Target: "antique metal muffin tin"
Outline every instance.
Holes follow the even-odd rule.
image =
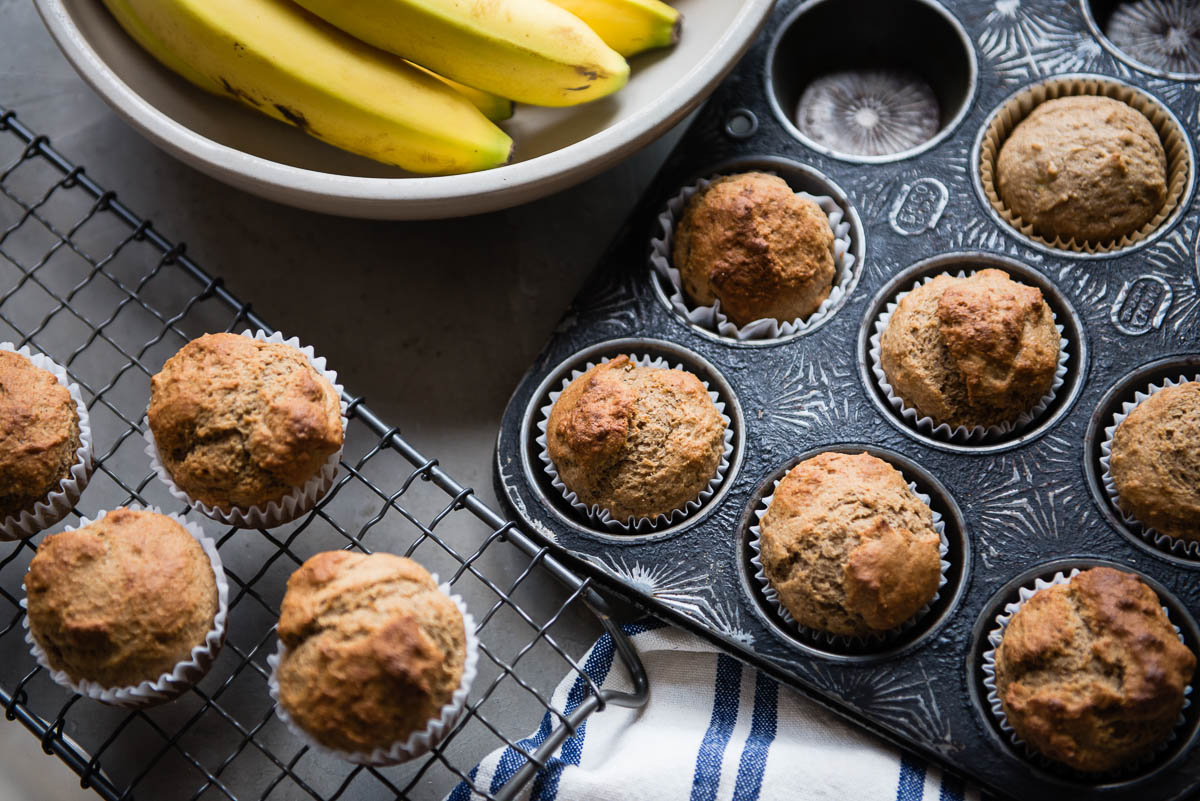
[[[1100,486],[1099,445],[1119,403],[1157,378],[1200,370],[1200,208],[1194,200],[1196,131],[1200,129],[1200,76],[1167,76],[1143,69],[1099,35],[1114,2],[1034,0],[813,0],[780,3],[758,43],[709,101],[679,144],[516,391],[505,413],[497,445],[498,492],[530,531],[614,591],[646,610],[694,631],[869,729],[1007,798],[1183,799],[1200,786],[1200,692],[1172,743],[1149,763],[1115,775],[1089,778],[1039,762],[1004,737],[982,699],[981,640],[1017,587],[1062,569],[1105,562],[1142,574],[1158,590],[1189,645],[1200,652],[1200,560],[1159,549],[1122,521]],[[919,624],[877,647],[833,647],[797,635],[768,607],[754,579],[749,542],[754,509],[776,480],[803,457],[827,449],[872,452],[896,464],[946,518],[952,568],[938,602]],[[1050,250],[1026,239],[993,214],[977,190],[977,152],[981,129],[1001,102],[1026,86],[1066,74],[1097,74],[1139,87],[1173,112],[1190,139],[1192,166],[1181,212],[1132,248],[1102,256]],[[745,169],[771,169],[799,188],[835,197],[851,221],[857,275],[842,307],[814,329],[790,338],[735,343],[678,317],[647,260],[659,213],[674,194],[698,178]],[[736,430],[730,470],[711,500],[680,523],[626,536],[596,527],[572,509],[552,486],[537,456],[539,411],[573,366],[625,352],[662,354],[696,372],[724,397]],[[1047,411],[1022,431],[984,444],[952,443],[914,429],[889,407],[871,372],[866,350],[882,305],[922,276],[995,265],[1042,289],[1070,343],[1067,379]],[[804,82],[824,69],[884,65],[911,69],[927,77],[940,99],[943,130],[927,145],[891,158],[852,159],[808,146],[786,118]]]

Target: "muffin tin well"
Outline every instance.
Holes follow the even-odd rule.
[[[1107,391],[1096,406],[1089,423],[1084,442],[1084,467],[1089,487],[1099,509],[1113,527],[1137,546],[1148,549],[1156,555],[1192,567],[1200,568],[1200,547],[1167,538],[1153,538],[1138,522],[1129,522],[1107,492],[1103,482],[1102,445],[1108,439],[1106,430],[1113,425],[1114,415],[1120,411],[1125,403],[1134,401],[1136,394],[1145,391],[1152,384],[1161,386],[1164,379],[1175,381],[1181,376],[1190,378],[1200,375],[1200,353],[1188,356],[1166,358],[1145,365],[1125,376]]]
[[[972,697],[974,627],[1001,589],[1035,565],[1060,560],[1111,562],[1152,578],[1182,610],[1200,611],[1200,561],[1156,547],[1125,527],[1097,483],[1095,421],[1112,419],[1110,406],[1163,371],[1200,363],[1200,218],[1191,166],[1174,211],[1135,245],[1091,256],[1033,241],[996,214],[979,186],[979,142],[996,110],[1013,98],[1062,75],[1094,75],[1151,98],[1177,126],[1190,165],[1200,124],[1200,83],[1169,80],[1120,60],[1093,34],[1082,5],[1049,0],[783,1],[744,60],[698,114],[516,391],[503,419],[497,443],[497,490],[523,526],[597,582],[649,612],[690,630],[911,752],[968,778],[999,798],[1056,801],[1064,797],[1118,801],[1182,801],[1200,784],[1200,760],[1191,734],[1172,746],[1177,754],[1136,778],[1117,782],[1054,777],[995,737]],[[922,476],[948,524],[955,570],[933,612],[891,644],[862,650],[830,648],[793,635],[763,602],[750,570],[748,539],[756,506],[777,477],[806,454],[847,447],[890,455],[910,480]],[[674,348],[680,362],[723,380],[740,413],[735,464],[717,494],[680,525],[637,537],[594,531],[558,506],[540,478],[529,422],[565,369],[591,354],[635,348],[649,340]],[[821,325],[791,338],[740,343],[697,328],[672,310],[646,258],[661,210],[684,186],[719,171],[772,168],[792,182],[813,181],[857,219],[853,240],[861,255],[856,286]],[[1048,409],[1025,427],[991,441],[952,443],[913,429],[882,399],[869,368],[866,342],[882,304],[924,275],[996,267],[1041,290],[1068,342],[1067,372]],[[923,73],[922,58],[940,58],[941,74],[926,74],[950,115],[929,147],[878,161],[851,160],[805,144],[787,118],[805,81],[867,53],[908,58],[893,65]],[[901,6],[923,22],[916,27],[891,17]]]
[[[975,187],[990,214],[1026,243],[1042,250],[1081,257],[1105,256],[1138,248],[1155,240],[1173,225],[1183,213],[1191,199],[1195,177],[1195,151],[1179,118],[1155,96],[1126,82],[1102,75],[1081,73],[1054,77],[1020,89],[998,106],[980,130],[973,153]],[[1032,225],[1007,206],[1000,197],[996,182],[995,167],[1004,142],[1017,126],[1041,103],[1053,99],[1074,96],[1103,96],[1124,102],[1145,115],[1157,132],[1165,150],[1167,174],[1167,191],[1163,208],[1140,229],[1113,239],[1102,240],[1050,239],[1036,232]]]
[[[774,113],[785,129],[808,147],[839,159],[865,163],[894,161],[921,153],[948,136],[969,111],[975,92],[977,62],[970,38],[957,19],[938,3],[927,0],[810,0],[798,6],[774,33],[768,56],[767,95]],[[795,118],[805,89],[820,77],[845,70],[907,73],[928,85],[937,101],[936,133],[924,141],[897,152],[880,155],[857,155],[835,145],[818,143],[800,129]],[[887,117],[866,107],[859,111],[872,115],[868,124],[887,126]],[[889,97],[879,94],[874,101],[886,107]]]
[[[933,475],[900,453],[868,444],[836,443],[810,449],[789,460],[765,478],[755,490],[738,527],[740,575],[744,591],[750,596],[759,615],[778,636],[798,648],[809,651],[823,658],[852,663],[878,662],[894,658],[935,634],[954,608],[961,595],[970,562],[970,542],[959,506],[944,487]],[[916,485],[917,492],[929,496],[931,509],[941,516],[948,548],[945,560],[950,565],[945,571],[946,583],[940,588],[936,601],[910,625],[878,641],[849,642],[844,638],[827,638],[813,636],[786,622],[764,596],[762,586],[755,577],[757,568],[751,561],[753,556],[751,527],[758,524],[757,510],[761,508],[763,499],[773,492],[775,484],[799,463],[823,452],[868,453],[887,462],[901,472],[906,480]]]
[[[866,393],[886,418],[914,439],[934,447],[963,452],[994,452],[1017,447],[1034,439],[1051,429],[1059,418],[1071,408],[1082,387],[1087,364],[1087,343],[1082,321],[1063,293],[1043,274],[1024,263],[1009,257],[981,251],[965,251],[938,255],[921,261],[901,271],[877,293],[862,320],[858,338],[859,371]],[[1038,288],[1054,314],[1056,324],[1063,327],[1062,338],[1066,340],[1066,374],[1051,403],[1029,423],[1008,433],[970,442],[963,442],[935,433],[926,433],[904,417],[891,405],[874,372],[870,351],[877,321],[885,306],[923,279],[942,274],[956,275],[962,272],[968,274],[988,267],[1003,270],[1015,281]]]
[[[522,425],[522,435],[525,440],[522,465],[527,481],[536,488],[542,507],[579,532],[588,536],[621,542],[632,538],[658,540],[700,523],[722,499],[735,479],[740,466],[744,447],[744,422],[740,406],[731,385],[712,364],[694,352],[667,341],[638,338],[626,338],[603,342],[581,351],[558,365],[542,383],[526,411]],[[733,434],[729,462],[714,493],[696,509],[671,522],[642,525],[629,532],[608,528],[573,506],[552,482],[552,478],[539,457],[543,447],[536,441],[541,433],[538,424],[545,416],[542,411],[550,402],[551,393],[559,391],[574,372],[586,370],[588,364],[597,364],[623,354],[664,359],[672,368],[679,366],[697,376],[722,403]]]
[[[1080,0],[1083,13],[1090,30],[1103,47],[1130,66],[1152,75],[1175,80],[1200,80],[1200,6],[1185,0]],[[1109,37],[1117,14],[1124,16],[1126,27],[1131,35],[1128,42],[1118,42]]]
[[[648,266],[650,277],[649,282],[659,300],[682,323],[702,335],[733,345],[756,346],[771,345],[809,334],[817,330],[844,307],[857,288],[866,254],[865,236],[859,215],[843,189],[817,170],[793,160],[773,155],[733,159],[699,171],[682,186],[693,186],[698,180],[753,171],[767,172],[782,178],[794,191],[832,198],[843,214],[843,221],[849,225],[850,254],[854,262],[845,268],[849,274],[844,282],[836,275],[833,283],[842,285],[844,293],[841,299],[822,312],[809,316],[812,322],[799,331],[786,335],[740,340],[726,336],[713,329],[692,323],[675,310],[669,299],[675,288],[652,265]],[[660,228],[654,231],[654,238],[664,234]],[[647,246],[654,253],[652,241],[648,241]]]
[[[1028,569],[1002,586],[985,605],[973,630],[971,648],[967,665],[969,693],[981,725],[993,741],[1015,763],[1061,794],[1085,794],[1091,792],[1135,792],[1151,783],[1155,775],[1166,772],[1200,740],[1200,705],[1196,694],[1197,680],[1193,677],[1192,690],[1182,712],[1183,722],[1175,729],[1174,737],[1162,750],[1127,769],[1097,776],[1089,776],[1039,756],[1024,745],[1017,745],[1001,727],[988,702],[988,689],[984,683],[984,653],[992,647],[988,638],[1005,606],[1019,599],[1018,591],[1024,587],[1033,587],[1037,579],[1049,581],[1059,572],[1068,577],[1073,570],[1083,571],[1095,567],[1110,567],[1135,574],[1157,594],[1171,622],[1178,630],[1185,644],[1195,652],[1200,654],[1200,629],[1188,608],[1176,595],[1151,576],[1127,565],[1100,559],[1073,558],[1045,562]]]

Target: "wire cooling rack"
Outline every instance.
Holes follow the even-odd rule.
[[[575,575],[408,443],[357,397],[348,396],[350,425],[338,483],[316,509],[296,523],[268,531],[228,529],[192,514],[217,541],[232,588],[227,641],[212,672],[194,689],[170,704],[133,712],[104,707],[54,685],[27,652],[20,606],[23,577],[41,535],[0,549],[0,705],[102,796],[108,799],[313,799],[440,798],[463,781],[475,797],[504,801],[514,796],[582,720],[609,703],[633,707],[645,701],[646,677],[639,662],[589,581]],[[93,430],[96,471],[74,515],[63,522],[132,502],[183,512],[150,471],[140,431],[151,377],[182,344],[203,332],[271,327],[186,256],[183,244],[173,244],[20,122],[14,113],[0,106],[0,339],[44,351],[65,368],[84,393]],[[393,769],[363,768],[323,757],[306,748],[276,720],[266,686],[266,658],[275,646],[274,626],[287,577],[307,556],[332,547],[408,554],[453,584],[475,614],[481,643],[480,670],[463,716],[447,738],[426,757]],[[598,689],[575,660],[582,646],[568,635],[587,623],[612,635],[631,677],[632,693]],[[485,753],[506,746],[525,763],[504,786],[475,786],[469,770]],[[548,704],[557,677],[574,672],[585,696],[568,716]],[[540,723],[553,732],[538,745],[518,739]]]

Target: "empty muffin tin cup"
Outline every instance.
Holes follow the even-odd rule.
[[[733,423],[718,392],[703,378],[697,377],[708,393],[725,424],[722,453],[716,471],[706,486],[695,499],[689,500],[685,505],[653,519],[631,517],[625,520],[616,519],[602,506],[585,504],[562,480],[548,450],[547,430],[551,411],[560,396],[570,383],[597,365],[609,362],[612,357],[605,357],[598,362],[588,361],[583,368],[573,368],[568,376],[564,378],[558,390],[549,393],[549,402],[540,408],[537,428],[541,433],[535,440],[539,447],[538,456],[553,486],[571,506],[592,521],[611,531],[626,533],[641,533],[675,524],[700,508],[720,487],[729,468],[733,451]],[[682,362],[672,366],[666,358],[630,353],[629,358],[638,366],[687,371]]]
[[[271,528],[286,524],[311,511],[335,484],[343,448],[339,449],[328,458],[316,475],[278,500],[250,507],[232,507],[227,511],[192,498],[176,484],[161,460],[154,436],[147,419],[144,432],[146,444],[145,451],[158,478],[164,483],[171,494],[205,516],[227,525],[244,528]],[[311,346],[302,346],[297,338],[287,338],[279,332],[268,334],[261,330],[254,331],[246,330],[241,335],[265,342],[287,345],[301,352],[318,372],[331,383],[339,397],[343,437],[348,429],[348,405],[344,399],[342,386],[335,371],[327,369],[325,357],[318,357]]]
[[[940,574],[937,592],[925,605],[901,625],[891,630],[876,632],[863,636],[841,635],[822,631],[801,625],[784,606],[778,593],[767,578],[761,558],[761,528],[758,524],[751,526],[749,544],[752,554],[750,561],[755,570],[753,576],[761,591],[763,597],[788,628],[802,639],[823,646],[866,648],[886,645],[894,641],[916,625],[928,614],[940,596],[942,589],[947,583],[949,543],[943,516],[931,506],[931,496],[919,491],[916,483],[906,479],[910,491],[930,509],[933,519],[933,526],[939,537]],[[754,511],[756,518],[761,521],[774,498],[774,492],[782,478],[773,482],[772,493],[763,497]]]
[[[473,682],[477,673],[479,643],[474,620],[461,597],[451,592],[450,583],[438,584],[438,589],[452,600],[462,616],[465,635],[465,651],[463,671],[459,686],[441,709],[438,717],[431,719],[424,729],[412,733],[406,740],[368,752],[346,752],[324,746],[299,727],[279,702],[278,668],[288,651],[281,639],[275,653],[268,656],[268,692],[275,704],[275,714],[296,737],[319,753],[356,764],[379,767],[401,764],[427,753],[450,733],[464,709]],[[432,580],[437,584],[438,578],[435,573]]]
[[[1033,85],[1007,99],[993,114],[982,131],[978,147],[977,176],[982,194],[996,216],[1032,243],[1043,248],[1089,255],[1102,255],[1127,249],[1149,238],[1187,205],[1182,202],[1191,188],[1193,170],[1192,155],[1187,136],[1178,120],[1164,105],[1141,90],[1107,77],[1095,75],[1076,75],[1050,79]],[[1048,238],[1037,233],[1032,225],[1006,206],[999,193],[995,174],[997,161],[1002,147],[1011,133],[1037,106],[1046,101],[1069,96],[1100,96],[1122,101],[1143,114],[1151,123],[1157,132],[1166,155],[1167,167],[1167,194],[1163,206],[1155,216],[1138,230],[1115,239],[1095,240]]]
[[[1171,536],[1142,524],[1120,505],[1119,494],[1110,470],[1112,442],[1118,427],[1140,404],[1164,388],[1191,382],[1200,382],[1200,372],[1191,376],[1179,375],[1177,379],[1165,378],[1156,383],[1151,383],[1143,390],[1136,392],[1134,400],[1122,403],[1121,409],[1113,414],[1112,424],[1104,429],[1105,438],[1102,442],[1100,462],[1103,469],[1101,481],[1115,511],[1132,531],[1136,532],[1145,540],[1159,549],[1175,555],[1200,560],[1200,540],[1187,540]]]
[[[92,435],[87,407],[78,386],[71,381],[65,369],[43,354],[31,351],[27,345],[18,349],[13,343],[0,343],[0,350],[16,353],[28,359],[34,366],[51,373],[61,385],[67,389],[75,405],[78,421],[80,443],[75,452],[75,460],[66,476],[60,482],[57,488],[36,503],[33,508],[5,518],[0,524],[0,541],[13,541],[28,538],[60,521],[69,514],[88,484],[93,468]]]
[[[772,318],[759,319],[742,326],[734,325],[722,311],[719,298],[711,305],[698,305],[685,296],[682,286],[682,278],[672,261],[674,234],[689,202],[698,193],[708,189],[715,178],[701,180],[685,187],[669,201],[657,219],[659,234],[651,240],[649,260],[652,268],[671,288],[667,301],[675,312],[692,324],[730,339],[739,341],[772,339],[802,334],[813,329],[837,310],[854,282],[855,255],[851,251],[851,225],[843,210],[833,197],[797,192],[797,196],[810,199],[817,203],[826,215],[834,238],[832,249],[835,271],[829,295],[809,317],[783,321]]]
[[[1114,771],[1093,774],[1082,772],[1044,756],[1019,737],[1006,716],[996,687],[995,676],[996,651],[1012,618],[1023,605],[1039,591],[1055,585],[1065,584],[1082,571],[1073,567],[1068,573],[1056,572],[1049,579],[1037,577],[1032,584],[1018,588],[1018,600],[1006,603],[994,620],[995,625],[985,636],[990,647],[982,653],[983,684],[986,690],[986,704],[1002,732],[1017,749],[1036,765],[1087,783],[1103,783],[1128,779],[1158,759],[1177,738],[1186,721],[1183,710],[1190,706],[1191,684],[1185,688],[1185,700],[1177,721],[1169,737],[1141,758]],[[1180,627],[1172,623],[1181,642],[1186,642]],[[1163,612],[1170,618],[1168,607],[1162,606]]]
[[[910,289],[898,294],[886,304],[874,323],[875,332],[870,338],[870,350],[871,370],[888,403],[911,426],[927,435],[955,444],[987,444],[1007,435],[1024,429],[1040,417],[1053,402],[1067,375],[1070,343],[1063,337],[1064,326],[1058,322],[1056,313],[1051,312],[1060,338],[1060,347],[1056,369],[1050,389],[1033,407],[1016,418],[993,426],[953,427],[946,423],[941,423],[909,406],[894,390],[883,369],[881,361],[881,338],[901,300],[911,292],[933,280],[937,275],[929,275],[915,282]],[[965,278],[978,271],[959,271],[954,277]]]
[[[188,659],[178,663],[170,673],[164,673],[154,681],[146,680],[136,685],[112,688],[89,680],[74,681],[65,671],[56,669],[50,664],[47,655],[30,632],[28,613],[22,617],[26,641],[34,658],[55,683],[83,696],[110,706],[129,708],[147,707],[173,700],[202,679],[215,662],[225,641],[228,612],[229,585],[215,541],[207,536],[199,525],[178,515],[166,513],[154,506],[144,510],[166,516],[178,523],[201,545],[213,569],[218,596],[218,607],[213,623],[203,642],[192,648]],[[94,520],[81,516],[78,526],[68,527],[63,531],[73,531],[105,518],[109,511],[101,511]],[[23,610],[27,610],[27,599],[23,597],[19,604]],[[143,507],[129,506],[137,511]]]

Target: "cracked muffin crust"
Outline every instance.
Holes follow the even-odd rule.
[[[695,375],[682,370],[641,367],[624,354],[588,370],[565,387],[551,411],[547,427],[547,450],[562,481],[585,504],[606,509],[614,519],[651,518],[670,513],[698,497],[718,470],[724,446],[725,423],[703,384]]]
[[[1116,239],[1139,230],[1161,210],[1167,197],[1167,158],[1158,133],[1146,116],[1126,103],[1103,96],[1085,95],[1056,98],[1039,104],[1011,133],[1001,148],[996,163],[996,187],[1003,202],[1039,234],[1050,239],[1101,241]]]
[[[1110,469],[1122,509],[1144,525],[1170,536],[1187,540],[1200,540],[1200,382],[1190,381],[1171,387],[1164,387],[1141,403],[1117,426],[1111,445]]]
[[[865,453],[855,454],[825,452],[799,463],[780,481],[761,523],[761,561],[767,578],[785,608],[804,627],[838,635],[862,636],[897,628],[932,600],[938,589],[941,571],[940,538],[934,528],[931,509],[910,490],[900,472],[883,460]]]
[[[279,701],[294,723],[327,748],[360,754],[403,742],[435,720],[461,684],[466,656],[466,635],[462,616],[453,600],[439,590],[427,570],[411,559],[384,553],[368,555],[337,550],[312,556],[290,577],[281,607],[278,635],[288,649],[278,667]]]
[[[1051,311],[1038,288],[1015,282],[1003,270],[985,269],[964,278],[941,274],[902,297],[880,338],[880,364],[895,393],[920,414],[954,427],[991,426],[1012,421],[1031,409],[1052,389],[1062,343]]]
[[[190,658],[192,649],[205,643],[220,605],[212,563],[198,541],[181,525],[169,517],[148,511],[119,508],[85,527],[47,536],[32,559],[25,581],[30,632],[53,668],[64,671],[75,681],[88,680],[110,688],[128,687],[156,680]]]
[[[342,447],[344,435],[337,391],[298,349],[283,344],[264,342],[234,333],[207,334],[190,342],[165,363],[162,370],[152,378],[148,420],[163,465],[175,483],[191,498],[227,512],[277,501],[318,474],[328,458]]]
[[[1179,639],[1154,591],[1136,576],[1113,568],[1099,567],[1079,573],[1067,583],[1050,586],[1037,592],[1013,615],[995,652],[995,684],[1005,715],[1018,735],[1042,755],[1080,771],[1094,773],[1115,770],[1150,753],[1168,737],[1177,721],[1196,662],[1195,656]]]
[[[80,428],[77,407],[69,392],[52,373],[39,368],[23,355],[8,351],[0,351],[0,521],[33,509],[38,502],[57,489],[64,479],[68,478],[80,445]]]
[[[680,274],[684,292],[695,303],[708,306],[720,299],[721,309],[735,325],[742,326],[759,319],[772,318],[784,322],[810,316],[830,294],[835,273],[834,238],[827,215],[814,200],[800,197],[781,177],[754,172],[718,178],[691,198],[676,229],[672,260]]]

